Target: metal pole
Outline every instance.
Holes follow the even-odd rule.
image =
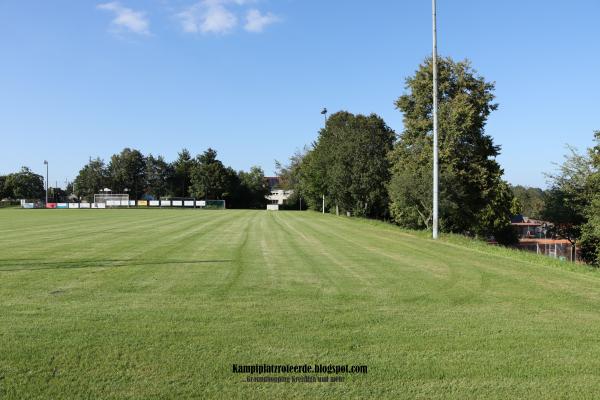
[[[46,165],[46,194],[45,199],[47,205],[48,203],[48,167],[48,161],[46,160],[44,160],[44,164]]]
[[[327,117],[327,110],[325,107],[321,113],[324,115],[324,129],[326,129]],[[322,206],[322,213],[325,214],[325,196],[323,193]]]
[[[433,54],[432,58],[433,70],[433,219],[432,223],[433,233],[433,239],[438,239],[438,197],[439,193],[438,160],[438,93],[437,50],[437,27],[436,4],[436,0],[432,0],[433,46]]]

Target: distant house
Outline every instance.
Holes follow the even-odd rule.
[[[266,197],[270,204],[275,204],[282,205],[286,203],[286,202],[293,193],[293,190],[285,190],[280,188],[280,184],[281,182],[280,177],[265,177],[270,190],[270,193]]]
[[[278,189],[276,190],[272,190],[269,195],[266,196],[267,200],[269,200],[271,204],[275,204],[282,205],[286,203],[286,202],[293,193],[294,192],[290,190],[286,190]]]
[[[559,238],[552,235],[551,231],[553,224],[547,221],[532,219],[522,215],[517,215],[511,218],[511,224],[518,237],[519,243],[515,246],[520,249],[534,252],[556,258],[572,261],[578,259],[578,249],[573,250],[573,245],[568,240]]]
[[[530,238],[539,238],[537,239],[545,238],[549,230],[552,226],[550,222],[539,220],[529,218],[525,216],[519,214],[511,218],[511,224],[517,235],[519,239]]]

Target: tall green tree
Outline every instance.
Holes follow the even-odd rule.
[[[7,176],[4,175],[0,175],[0,200],[4,199],[8,197],[9,197],[8,193],[6,189],[5,184]]]
[[[195,161],[188,150],[184,148],[179,152],[176,160],[172,163],[173,175],[173,188],[172,188],[174,196],[179,197],[186,197],[190,195],[191,177],[195,165]]]
[[[275,165],[276,173],[280,180],[279,187],[286,190],[293,190],[298,187],[300,180],[300,168],[305,155],[309,152],[309,148],[306,146],[301,150],[296,150],[292,156],[291,156],[286,164],[276,160]]]
[[[243,205],[238,206],[234,204],[235,200],[238,195],[241,185],[240,178],[237,172],[231,167],[225,167],[224,172],[223,186],[222,193],[219,199],[225,200],[228,205],[233,205],[229,208],[247,208],[247,206]]]
[[[238,196],[236,196],[238,199],[237,207],[256,209],[265,209],[267,202],[266,196],[269,194],[269,188],[264,176],[264,172],[261,167],[253,166],[249,172],[240,171],[238,174],[239,180]]]
[[[190,191],[192,196],[203,199],[214,199],[225,200],[230,199],[235,189],[235,181],[237,178],[235,171],[230,168],[225,167],[221,161],[217,159],[217,152],[213,149],[209,148],[203,154],[196,156],[196,164],[192,170]]]
[[[171,165],[165,161],[162,156],[155,157],[151,154],[145,158],[145,168],[146,186],[145,190],[146,194],[152,195],[154,198],[159,199],[169,194],[170,184],[173,179],[173,169]]]
[[[108,171],[104,162],[101,158],[90,159],[90,160],[79,172],[73,183],[74,189],[74,193],[80,198],[89,201],[93,201],[94,194],[97,194],[109,184]]]
[[[140,198],[143,194],[146,178],[145,174],[146,170],[146,164],[144,156],[139,150],[125,148],[118,154],[114,154],[111,158],[108,166],[108,170],[113,193],[123,193],[128,190],[131,198],[136,199]]]
[[[545,205],[542,214],[542,218],[553,223],[552,233],[569,241],[575,245],[581,237],[583,225],[587,222],[586,210],[593,196],[592,189],[589,184],[589,180],[593,172],[593,168],[589,155],[580,153],[572,147],[568,147],[569,154],[565,155],[565,160],[559,167],[557,173],[547,175],[549,179],[550,189],[546,192]]]
[[[9,198],[16,199],[41,199],[45,197],[44,180],[43,176],[32,172],[29,168],[25,166],[18,172],[7,175],[4,184],[5,193]]]
[[[581,229],[581,256],[583,260],[593,265],[600,266],[600,131],[596,131],[594,134],[596,145],[589,150],[588,154],[591,170],[586,183],[586,192],[588,199],[586,207],[584,212],[586,220]]]
[[[303,192],[301,170],[305,157],[309,151],[308,147],[304,147],[302,150],[298,150],[291,156],[286,164],[275,160],[275,167],[280,180],[279,187],[281,189],[292,191],[287,201],[287,205],[290,206],[300,207],[302,205],[304,209],[306,205],[306,200],[301,200],[305,197]],[[301,204],[302,201],[305,204]]]
[[[392,148],[395,138],[395,134],[376,113],[368,116],[341,111],[331,115],[309,154],[303,157],[299,177],[301,187],[310,205],[314,208],[319,208],[321,195],[325,194],[330,209],[343,212],[348,211],[356,215],[383,219],[387,214],[387,186],[390,176],[388,154]]]
[[[494,101],[494,84],[487,81],[473,70],[469,61],[456,62],[450,58],[440,58],[438,66],[439,80],[439,149],[440,171],[440,226],[443,231],[489,236],[493,235],[504,237],[510,223],[510,215],[491,213],[488,204],[496,204],[498,210],[510,210],[513,204],[512,195],[502,178],[503,172],[495,158],[499,155],[500,147],[494,144],[492,138],[484,132],[488,116],[499,107]],[[389,189],[393,218],[400,225],[411,227],[428,227],[431,220],[431,184],[427,182],[431,173],[432,157],[432,65],[431,59],[427,59],[406,82],[406,93],[396,101],[396,107],[403,113],[404,129],[391,155],[393,177]],[[506,241],[515,241],[514,236]],[[406,181],[415,183],[410,185]]]
[[[478,222],[474,231],[477,235],[485,237],[492,235],[499,243],[507,245],[518,243],[518,238],[511,224],[511,217],[519,213],[518,201],[514,197],[509,185],[505,181],[499,180],[496,186],[489,192],[488,201],[484,207],[478,214]]]
[[[389,201],[387,188],[390,178],[390,166],[388,155],[391,150],[396,139],[395,132],[387,126],[383,119],[375,114],[367,116],[357,115],[353,124],[342,129],[347,132],[350,146],[350,173],[352,178],[349,186],[351,209],[355,215],[377,218],[384,218],[388,216],[388,207]]]
[[[423,162],[419,163],[412,161],[414,154],[409,153],[403,156],[402,160],[398,159],[398,151],[391,155],[392,167],[392,176],[389,186],[389,190],[391,199],[390,206],[390,211],[395,221],[399,224],[407,228],[414,229],[430,229],[432,221],[432,167],[431,163]],[[442,195],[442,209],[446,208],[450,205],[444,203]],[[414,162],[411,168],[407,167],[406,163]],[[441,188],[447,187],[446,183],[442,181]]]
[[[322,211],[322,196],[329,194],[328,190],[327,175],[327,165],[324,157],[320,157],[319,153],[315,152],[313,148],[304,155],[298,173],[299,182],[296,187],[302,194],[305,201],[310,209]],[[329,196],[325,208],[330,204]]]

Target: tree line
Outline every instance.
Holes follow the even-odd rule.
[[[144,155],[138,150],[126,148],[119,153],[112,155],[108,163],[98,158],[90,160],[79,172],[74,182],[74,191],[77,196],[89,201],[104,188],[110,188],[113,193],[129,193],[131,199],[191,198],[213,200],[225,200],[228,208],[264,208],[267,201],[265,197],[270,192],[262,168],[254,166],[248,171],[236,171],[230,167],[226,167],[217,157],[217,152],[210,148],[194,157],[185,149],[179,152],[177,159],[168,163],[162,156]]]
[[[406,79],[406,91],[395,102],[396,108],[403,114],[404,130],[398,135],[377,115],[355,115],[346,111],[338,112],[330,116],[313,144],[292,156],[287,164],[277,166],[283,185],[295,191],[295,197],[304,199],[309,208],[372,218],[390,220],[403,227],[414,229],[429,229],[432,222],[432,60],[427,58],[412,77]],[[487,81],[473,70],[469,61],[456,62],[450,58],[442,58],[439,62],[439,134],[440,186],[440,226],[443,231],[495,239],[504,244],[514,243],[517,237],[510,224],[510,218],[516,211],[517,204],[510,186],[502,179],[503,171],[496,160],[501,148],[484,132],[488,116],[499,107],[494,101],[494,84]]]
[[[135,149],[125,148],[119,153],[112,155],[107,163],[99,158],[91,159],[79,172],[73,183],[68,185],[66,189],[49,188],[49,200],[66,201],[68,195],[73,194],[80,200],[93,201],[95,195],[108,188],[114,193],[128,193],[131,199],[150,199],[191,198],[213,200],[225,200],[228,208],[262,208],[266,206],[269,189],[262,168],[254,166],[248,171],[236,171],[230,167],[226,167],[217,157],[217,152],[210,148],[193,158],[187,148],[179,152],[176,160],[168,163],[162,156],[146,155]],[[17,199],[41,199],[45,198],[44,177],[34,173],[28,167],[23,167],[19,172],[0,177],[0,198]]]

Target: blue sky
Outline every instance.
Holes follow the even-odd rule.
[[[50,183],[73,179],[90,156],[107,159],[124,147],[135,147],[146,153],[161,154],[171,161],[183,146],[195,154],[213,146],[224,163],[239,170],[260,164],[268,175],[273,172],[275,159],[284,160],[297,149],[312,142],[323,123],[320,108],[379,114],[400,134],[403,119],[392,103],[404,90],[404,81],[431,52],[430,0],[212,0],[30,1],[4,0],[0,2],[0,174],[12,172],[25,165],[42,174],[44,158],[50,161]],[[521,1],[439,0],[439,53],[459,59],[468,58],[482,75],[495,82],[499,110],[492,115],[486,130],[503,149],[499,160],[510,183],[545,186],[543,172],[553,170],[553,162],[561,162],[566,142],[583,149],[592,144],[593,130],[600,129],[598,106],[600,59],[597,25],[600,3],[596,0],[561,2],[535,0]]]

